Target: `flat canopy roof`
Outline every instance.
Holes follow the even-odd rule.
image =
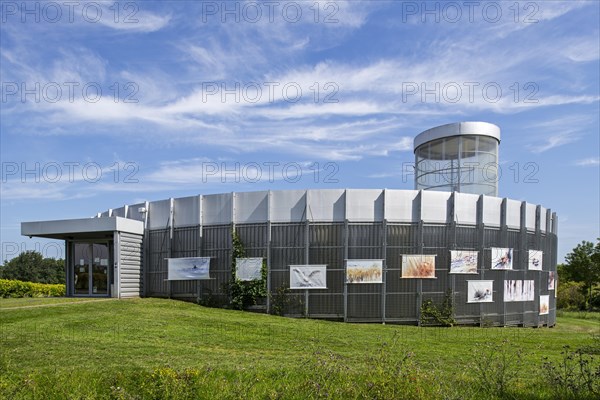
[[[454,136],[470,135],[485,136],[491,137],[500,142],[500,128],[493,124],[485,122],[469,121],[464,122],[452,123],[434,127],[422,132],[414,138],[414,152],[420,146],[428,142],[442,138]]]
[[[116,231],[129,233],[143,235],[144,231],[144,222],[120,217],[102,217],[100,218],[90,218],[62,220],[25,222],[21,223],[21,233],[23,236],[51,238],[56,239],[66,239],[78,237],[94,238],[99,237],[103,237]]]

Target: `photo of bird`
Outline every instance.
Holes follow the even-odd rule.
[[[513,249],[507,248],[492,248],[492,269],[512,269],[512,257]]]
[[[486,299],[491,297],[491,290],[488,288],[484,289],[486,290],[482,290],[480,289],[475,291],[473,298],[476,301],[482,301]]]
[[[325,273],[324,266],[291,266],[290,285],[291,288],[326,288],[325,281]]]
[[[493,281],[480,281],[476,280],[474,281],[468,281],[467,293],[468,303],[493,302]]]

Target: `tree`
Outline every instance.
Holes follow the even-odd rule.
[[[591,304],[592,292],[594,285],[600,283],[600,237],[595,247],[592,242],[584,241],[575,247],[572,252],[568,253],[565,259],[567,264],[561,270],[567,280],[583,283],[583,289],[587,304],[591,309]]]
[[[60,259],[47,258],[43,258],[42,254],[36,251],[26,251],[9,261],[5,261],[3,266],[0,266],[0,278],[7,279],[12,279],[40,283],[53,283],[51,284],[65,283],[65,275],[64,260]]]

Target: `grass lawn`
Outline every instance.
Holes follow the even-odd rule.
[[[29,298],[0,298],[0,309],[8,308],[23,307],[41,306],[48,305],[58,305],[68,303],[78,302],[85,301],[90,302],[88,301],[107,300],[105,299],[99,299],[64,297],[31,297]]]
[[[412,326],[369,324],[350,324],[280,317],[202,307],[178,301],[158,299],[113,300],[84,302],[73,299],[33,299],[0,300],[0,398],[112,398],[116,399],[211,398],[480,398],[555,398],[559,395],[543,380],[544,356],[556,364],[563,359],[563,346],[588,349],[597,365],[600,351],[600,317],[596,314],[562,313],[555,328],[420,328]],[[574,398],[594,398],[587,392],[579,392]],[[18,308],[30,305],[39,307]]]

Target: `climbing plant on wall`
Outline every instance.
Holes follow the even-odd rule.
[[[241,310],[246,309],[251,306],[258,304],[259,300],[266,298],[267,294],[267,269],[265,259],[263,262],[260,280],[246,281],[241,281],[236,278],[236,259],[246,257],[246,250],[237,232],[232,228],[231,240],[232,238],[232,255],[231,276],[225,287],[229,297],[229,304],[231,308]]]

